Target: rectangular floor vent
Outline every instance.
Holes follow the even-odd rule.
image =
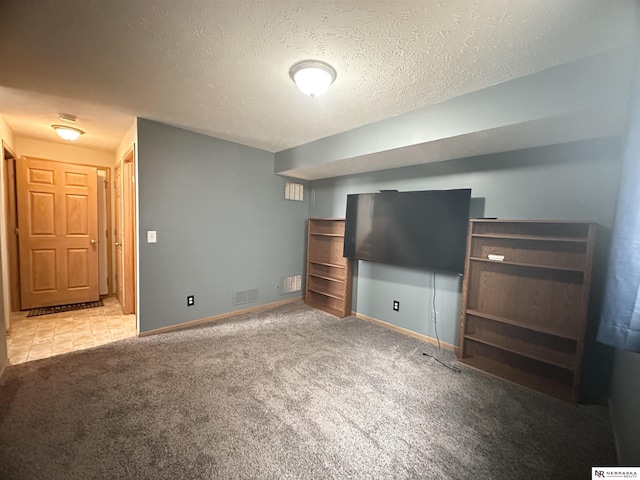
[[[301,291],[302,286],[301,283],[301,275],[294,275],[292,276],[283,277],[281,281],[281,286],[280,291],[282,296],[283,295]]]
[[[251,290],[239,291],[234,292],[233,297],[233,305],[239,305],[249,303],[256,302],[258,298],[258,289],[249,289]]]

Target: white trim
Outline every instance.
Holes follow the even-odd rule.
[[[620,465],[620,445],[619,438],[617,434],[616,425],[614,417],[614,411],[612,405],[610,397],[607,401],[607,404],[609,412],[610,422],[612,429],[612,433],[614,444],[614,449],[616,461],[616,465]]]
[[[371,322],[403,334],[434,345],[438,345],[437,339],[430,337],[396,325],[389,323],[355,312],[353,315],[357,318]],[[454,345],[441,341],[440,342],[440,346],[445,349],[455,352],[458,347]]]
[[[2,376],[3,376],[6,370],[6,367],[10,364],[8,356],[4,359],[4,361],[1,367],[0,368],[0,385],[2,381]]]
[[[6,210],[5,200],[6,196],[5,185],[5,158],[4,154],[5,144],[4,140],[0,140],[0,211],[2,212],[0,224],[0,231],[1,245],[0,254],[1,270],[0,274],[2,278],[2,291],[4,315],[4,325],[1,327],[5,329],[5,332],[9,332],[11,328],[10,322],[11,308],[10,275],[9,266],[8,233],[6,229],[6,224],[7,220],[4,214]]]

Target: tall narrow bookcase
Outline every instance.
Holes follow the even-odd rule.
[[[461,362],[512,382],[573,403],[579,401],[579,386],[595,238],[596,225],[592,223],[544,221],[471,220],[469,226],[465,272],[463,283],[458,357]]]
[[[345,220],[337,218],[313,218],[308,221],[307,263],[306,280],[305,303],[311,306],[322,310],[342,318],[351,314],[352,268],[352,262],[343,256],[345,224]]]

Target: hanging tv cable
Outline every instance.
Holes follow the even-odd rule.
[[[440,359],[441,353],[441,344],[438,333],[437,328],[436,296],[436,273],[434,270],[433,275],[433,280],[432,285],[433,285],[432,308],[432,313],[435,333],[438,347],[437,356],[424,352],[423,351],[423,355],[432,358],[447,368],[455,372],[460,373],[461,371],[460,369],[452,365],[447,364],[447,363]]]

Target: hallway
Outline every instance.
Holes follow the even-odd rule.
[[[116,297],[106,297],[102,299],[105,306],[81,310],[27,318],[27,311],[12,314],[11,321],[12,330],[7,339],[9,361],[12,365],[45,358],[74,351],[90,348],[115,341],[136,336],[136,318],[134,314],[124,316],[121,306]]]

